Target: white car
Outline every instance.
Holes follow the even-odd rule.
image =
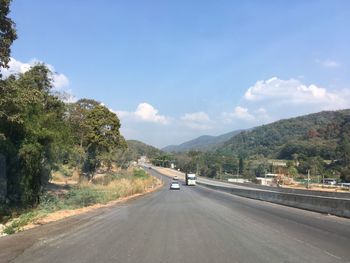
[[[178,182],[171,182],[170,186],[170,190],[180,190],[180,186]]]
[[[178,180],[178,176],[176,174],[173,178],[173,180]]]

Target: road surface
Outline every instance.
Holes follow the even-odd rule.
[[[163,177],[166,187],[152,194],[113,207],[100,209],[95,211],[63,220],[0,239],[0,262],[68,262],[72,263],[81,262],[145,262],[149,263],[182,262],[231,262],[264,262],[268,263],[279,262],[333,262],[350,262],[350,220],[240,197],[197,186],[192,187],[181,185],[181,191],[168,190],[169,178]],[[150,170],[154,175],[158,175],[156,171]]]

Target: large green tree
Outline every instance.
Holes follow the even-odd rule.
[[[117,152],[122,151],[128,146],[120,132],[120,121],[116,114],[111,111],[100,103],[94,100],[88,99],[82,99],[73,104],[68,105],[68,121],[71,127],[72,132],[75,139],[75,143],[76,147],[80,153],[80,158],[81,162],[77,163],[83,165],[83,171],[91,177],[100,166],[111,167],[112,162],[117,158]]]
[[[65,146],[69,141],[70,132],[64,120],[65,108],[63,103],[50,93],[51,87],[51,73],[45,65],[38,64],[23,74],[16,76],[11,76],[1,82],[0,90],[3,95],[0,100],[0,153],[6,157],[7,169],[7,189],[8,199],[15,202],[19,202],[27,204],[32,204],[37,202],[43,186],[48,181],[52,165],[56,162]]]
[[[89,132],[89,128],[86,124],[87,115],[92,109],[100,104],[99,102],[91,99],[84,99],[86,98],[76,101],[78,102],[72,103],[67,105],[67,110],[68,120],[72,129],[73,134],[75,139],[75,143],[82,147],[86,144],[87,133]]]
[[[120,134],[119,129],[121,125],[119,119],[116,114],[112,112],[106,107],[101,105],[97,105],[89,111],[86,117],[85,125],[87,129],[86,140],[86,146],[87,156],[85,164],[85,169],[93,175],[97,168],[104,164],[108,166],[111,164],[111,158],[113,158],[113,155],[118,149],[127,147],[126,143],[122,135]]]

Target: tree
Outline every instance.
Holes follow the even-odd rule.
[[[75,146],[75,152],[79,156],[77,165],[82,165],[82,169],[89,177],[93,177],[96,170],[103,165],[110,170],[112,162],[119,158],[126,158],[124,150],[128,147],[123,137],[119,132],[120,122],[117,115],[104,106],[99,102],[94,100],[85,98],[73,103],[67,105],[67,122],[69,123],[74,138]]]
[[[155,157],[152,161],[153,164],[157,166],[168,167],[170,167],[170,163],[173,158],[172,157],[172,156],[166,153],[161,153]],[[185,163],[182,167],[185,172],[186,168],[185,168],[187,164],[187,163]]]
[[[289,176],[291,176],[293,178],[297,176],[298,174],[298,170],[293,166],[289,166],[291,167],[288,167],[287,171]]]
[[[288,160],[286,164],[287,166],[287,172],[288,176],[292,177],[293,178],[298,175],[298,171],[295,167],[295,162],[290,160],[289,161]]]
[[[239,161],[238,167],[239,175],[243,175],[244,169],[244,162],[242,156],[241,158],[240,156]]]
[[[11,0],[0,0],[0,69],[8,67],[8,62],[9,64],[11,50],[10,48],[13,42],[13,41],[17,39],[16,29],[15,28],[15,24],[8,16],[8,15],[10,11],[10,4]],[[0,73],[0,79],[2,76],[0,71]]]
[[[17,77],[11,76],[1,82],[1,92],[5,92],[0,101],[0,134],[2,134],[0,141],[0,153],[6,157],[7,167],[7,187],[8,199],[13,202],[19,202],[23,204],[33,204],[37,203],[44,184],[48,181],[52,166],[60,155],[64,145],[70,141],[69,130],[64,121],[64,114],[65,110],[64,103],[60,101],[54,96],[50,95],[51,83],[51,73],[45,65],[39,64]]]
[[[92,178],[95,171],[104,163],[110,163],[112,157],[112,153],[119,149],[122,149],[128,147],[122,135],[120,134],[119,129],[121,125],[118,116],[103,105],[95,105],[92,109],[88,111],[84,125],[86,128],[86,156],[84,164],[84,171],[88,172]]]
[[[82,99],[81,99],[74,103],[67,105],[67,110],[68,120],[72,129],[76,142],[76,143],[80,145],[80,147],[83,147],[84,141],[88,132],[88,128],[86,124],[87,113],[97,106],[101,104],[100,103],[94,100],[90,99],[84,99],[86,98]]]
[[[340,177],[342,181],[346,182],[350,182],[350,168],[346,167],[347,168],[343,168],[341,171]]]
[[[350,165],[350,145],[349,140],[345,134],[344,133],[341,139],[341,140],[337,149],[339,157],[343,164],[343,165],[348,166]]]

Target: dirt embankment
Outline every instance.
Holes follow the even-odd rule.
[[[170,168],[157,167],[155,168],[154,169],[167,176],[170,177],[178,176],[178,178],[184,180],[185,178],[184,174],[178,171],[170,169]]]

